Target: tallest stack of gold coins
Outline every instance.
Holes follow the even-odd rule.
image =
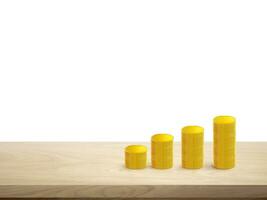
[[[234,117],[230,116],[218,116],[213,119],[213,166],[218,169],[232,169],[235,165],[235,145],[236,141],[235,137],[236,133],[235,132],[236,121]],[[181,167],[187,169],[201,169],[204,165],[204,128],[200,126],[184,126],[181,131]],[[151,137],[151,162],[152,168],[159,169],[169,169],[173,167],[173,143],[174,138],[171,134],[161,133],[160,134],[156,134]],[[130,145],[125,148],[125,167],[131,169],[142,169],[147,167],[147,147],[143,145]]]
[[[213,133],[214,131],[214,140],[213,138],[214,143],[213,148],[214,148],[213,152],[214,154],[213,159],[214,157],[214,167],[220,169],[229,169],[234,167],[235,165],[235,134],[235,118],[230,116],[219,116],[214,118],[213,122],[214,124],[213,129],[214,127]]]

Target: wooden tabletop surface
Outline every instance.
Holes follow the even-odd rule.
[[[235,198],[248,197],[258,197],[267,198],[267,142],[241,143],[237,143],[237,165],[234,169],[228,170],[217,170],[212,167],[212,148],[211,144],[205,144],[205,168],[197,170],[187,170],[181,168],[180,144],[174,143],[174,168],[166,170],[157,170],[150,167],[149,161],[147,168],[142,170],[129,170],[124,167],[124,147],[130,144],[137,144],[133,142],[117,143],[111,143],[65,142],[0,142],[0,198],[114,198],[186,198],[206,198],[229,197]],[[147,156],[150,160],[150,149]],[[149,147],[150,145],[145,143],[141,143]]]

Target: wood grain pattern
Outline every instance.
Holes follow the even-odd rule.
[[[212,156],[212,148],[210,144],[205,144],[205,168],[198,170],[187,170],[180,167],[181,160],[180,153],[180,145],[175,142],[174,151],[174,168],[166,170],[157,170],[150,167],[143,170],[129,170],[124,167],[124,147],[134,142],[118,143],[56,142],[31,142],[9,143],[2,142],[0,145],[0,198],[116,198],[137,198],[141,199],[154,198],[256,198],[267,198],[267,143],[237,143],[237,164],[236,168],[229,170],[217,170],[211,167]],[[141,143],[149,146],[149,144]]]

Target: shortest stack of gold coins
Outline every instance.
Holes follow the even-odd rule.
[[[147,149],[145,146],[139,145],[130,145],[125,148],[125,164],[127,168],[132,169],[142,169],[146,167],[147,159]]]
[[[230,116],[218,116],[213,119],[213,166],[218,169],[232,169],[235,165],[235,126],[236,122],[234,117]],[[181,167],[187,169],[201,169],[204,165],[204,128],[200,126],[184,126],[181,131]],[[172,135],[164,133],[160,133],[152,136],[151,139],[151,162],[152,168],[159,169],[169,169],[173,167],[173,143],[174,138]],[[143,169],[147,167],[147,147],[142,145],[130,145],[125,148],[125,167],[131,169]]]

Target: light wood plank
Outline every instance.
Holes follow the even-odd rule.
[[[120,143],[55,142],[32,142],[10,143],[1,142],[0,145],[0,198],[75,198],[177,198],[206,198],[229,197],[234,198],[247,197],[258,197],[267,198],[267,143],[238,143],[237,148],[237,164],[236,168],[229,170],[217,170],[211,167],[212,159],[211,144],[205,144],[205,162],[206,164],[204,168],[199,170],[188,170],[180,168],[180,145],[175,142],[175,164],[173,168],[168,170],[157,170],[150,167],[143,170],[129,170],[124,168],[124,147],[134,142]]]

